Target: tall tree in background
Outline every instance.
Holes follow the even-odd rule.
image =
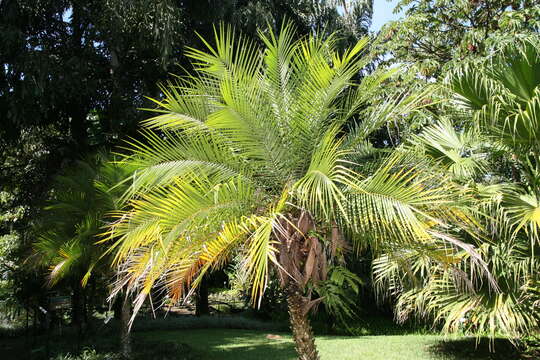
[[[2,213],[20,212],[18,217],[0,224],[0,231],[17,237],[21,251],[15,252],[24,257],[33,241],[30,230],[44,201],[49,197],[53,177],[66,166],[70,166],[73,160],[83,158],[100,145],[113,146],[123,134],[135,133],[137,118],[137,107],[144,105],[144,93],[156,94],[156,83],[166,72],[163,62],[166,57],[159,41],[162,31],[152,31],[152,23],[133,23],[140,20],[131,13],[145,13],[149,16],[157,17],[156,9],[136,7],[130,11],[116,13],[112,3],[104,1],[41,1],[9,0],[0,2],[0,60],[2,67],[0,74],[0,106],[3,117],[0,127],[0,190],[7,200],[0,203]],[[179,19],[173,8],[167,14]],[[180,44],[170,43],[171,48]]]
[[[412,66],[417,74],[427,77],[437,77],[441,75],[442,68],[448,63],[461,61],[465,58],[485,55],[502,40],[509,40],[520,34],[540,31],[540,5],[534,0],[484,0],[480,1],[470,0],[400,0],[395,11],[405,10],[404,18],[387,24],[382,28],[379,40],[381,52],[391,56],[390,61]]]
[[[405,69],[388,84],[385,90],[390,94],[398,94],[408,89],[419,88],[444,79],[446,75],[463,62],[476,61],[481,62],[517,39],[523,39],[529,36],[538,36],[540,28],[540,6],[538,2],[522,0],[509,1],[497,0],[476,1],[462,0],[400,0],[394,12],[404,11],[401,19],[389,22],[383,26],[373,43],[372,48],[377,57],[379,65],[397,67]],[[390,147],[401,144],[427,126],[433,124],[433,117],[417,113],[392,124],[378,134],[377,146],[382,147]],[[434,103],[430,110],[441,112]],[[433,98],[425,101],[437,103],[437,99]]]

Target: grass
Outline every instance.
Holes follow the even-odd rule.
[[[133,334],[136,359],[203,360],[220,360],[269,359],[291,360],[296,359],[293,342],[285,324],[268,322],[242,316],[230,316],[213,316],[198,318],[191,316],[169,317],[165,319],[138,319]],[[363,336],[336,336],[317,330],[317,345],[323,360],[345,360],[352,359],[387,360],[491,360],[539,359],[536,355],[520,356],[507,340],[497,339],[494,353],[489,352],[489,341],[483,341],[477,348],[474,338],[457,337],[446,341],[442,336],[427,332],[412,332],[412,328],[398,327],[380,319],[373,319],[355,327],[355,333]],[[112,360],[112,354],[118,352],[118,325],[113,320],[106,324],[101,321],[96,322],[83,340],[79,339],[74,329],[66,328],[62,333],[46,334],[31,337],[19,336],[0,339],[0,360],[20,359],[41,360],[49,359],[60,360]],[[279,334],[282,338],[275,340],[267,339],[267,334]]]
[[[490,354],[487,342],[482,342],[476,350],[474,339],[463,338],[451,341],[445,341],[443,337],[435,335],[402,335],[398,336],[364,336],[360,337],[322,336],[317,337],[317,344],[322,359],[343,360],[363,359],[376,360],[503,360],[521,359],[509,344],[501,340],[495,345],[497,352]],[[268,332],[251,330],[227,329],[197,329],[195,330],[167,331],[156,331],[140,333],[136,336],[155,342],[166,341],[175,341],[188,344],[198,359],[211,360],[215,359],[224,360],[235,359],[250,360],[269,359],[292,360],[296,359],[292,340],[290,335],[281,333],[282,339],[272,340],[266,338]]]

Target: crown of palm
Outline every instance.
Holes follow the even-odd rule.
[[[111,228],[111,235],[118,236],[116,261],[121,265],[122,285],[127,282],[139,292],[138,307],[157,280],[169,287],[174,295],[180,296],[185,286],[196,285],[206,270],[223,265],[239,248],[244,254],[244,269],[249,274],[255,299],[264,291],[270,262],[281,268],[278,258],[278,240],[292,228],[298,229],[301,214],[307,213],[319,227],[329,229],[338,224],[355,232],[369,232],[371,239],[393,238],[403,242],[431,239],[429,228],[440,223],[439,214],[461,216],[462,212],[453,212],[455,194],[460,191],[439,178],[437,183],[394,159],[366,178],[354,172],[355,165],[349,161],[359,145],[364,143],[371,132],[399,114],[414,111],[425,92],[397,100],[387,99],[378,108],[365,107],[368,102],[380,97],[380,84],[395,71],[373,73],[355,85],[353,78],[359,75],[368,60],[360,55],[368,40],[363,40],[341,56],[334,52],[334,39],[323,40],[311,37],[295,41],[292,27],[284,26],[279,35],[260,36],[263,48],[245,39],[234,37],[231,30],[222,27],[216,34],[216,47],[208,46],[207,52],[192,49],[188,52],[196,67],[195,75],[178,79],[163,88],[164,99],[157,102],[159,115],[145,121],[145,140],[131,143],[133,154],[126,160],[139,166],[130,192],[132,211],[119,213],[119,219]]]

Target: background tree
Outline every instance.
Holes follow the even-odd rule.
[[[98,243],[112,211],[121,209],[123,205],[122,196],[126,189],[125,181],[133,170],[127,165],[110,162],[106,155],[101,154],[86,161],[81,161],[60,176],[56,177],[53,196],[44,212],[39,225],[35,230],[38,239],[34,245],[35,256],[38,260],[38,264],[47,268],[48,277],[47,286],[61,291],[66,288],[70,290],[71,296],[72,321],[82,332],[82,324],[89,324],[89,317],[99,305],[103,306],[109,294],[109,284],[113,281],[114,271],[111,267],[111,255],[107,246]],[[116,300],[120,308],[118,316],[122,330],[121,336],[122,352],[127,358],[130,354],[130,348],[127,323],[131,315],[130,305],[127,299]]]
[[[482,61],[495,52],[499,52],[506,44],[511,43],[517,38],[524,38],[538,35],[539,25],[538,21],[540,8],[537,3],[526,1],[485,1],[407,0],[398,2],[395,12],[404,11],[403,19],[388,22],[378,33],[372,47],[379,66],[399,67],[404,69],[387,84],[386,91],[388,95],[397,94],[410,89],[419,88],[441,81],[457,66],[466,61]],[[376,147],[389,149],[401,144],[420,132],[425,127],[434,124],[433,118],[422,113],[412,113],[407,117],[388,125],[375,134],[372,140]],[[452,110],[447,105],[443,111],[438,104],[444,97],[425,98],[426,106],[439,115]]]
[[[447,64],[461,61],[466,58],[487,55],[492,48],[502,41],[510,41],[518,34],[538,33],[540,26],[540,6],[533,1],[525,0],[506,1],[502,0],[487,0],[483,1],[463,0],[452,1],[444,0],[401,0],[394,11],[405,11],[404,19],[387,23],[380,32],[379,40],[381,45],[380,51],[390,57],[390,62],[406,64],[412,67],[416,73],[425,77],[439,77]]]

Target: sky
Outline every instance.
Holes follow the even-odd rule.
[[[397,19],[401,17],[402,13],[398,14],[393,14],[393,10],[398,2],[398,0],[374,0],[374,9],[372,26],[370,30],[374,31],[378,31],[386,22]]]

